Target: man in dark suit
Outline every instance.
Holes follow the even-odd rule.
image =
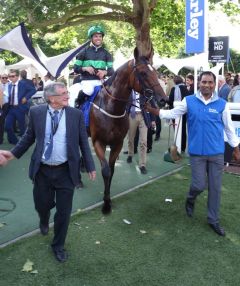
[[[18,139],[14,132],[14,125],[16,121],[17,121],[20,132],[20,136],[24,135],[25,129],[25,116],[29,109],[28,101],[36,91],[33,85],[28,83],[27,81],[19,80],[19,70],[11,70],[9,76],[11,82],[8,87],[9,101],[9,107],[5,123],[5,129],[7,133],[8,142],[15,145],[18,141]]]
[[[64,249],[64,245],[67,233],[72,207],[72,203],[74,187],[78,186],[80,182],[80,158],[79,145],[84,160],[85,166],[91,180],[94,180],[96,175],[95,167],[88,141],[83,115],[81,111],[68,106],[69,95],[67,89],[63,83],[56,82],[48,85],[44,90],[44,96],[48,104],[34,106],[30,109],[28,126],[24,135],[17,144],[11,151],[0,151],[0,157],[3,156],[7,159],[20,158],[36,140],[36,145],[31,160],[29,171],[29,175],[34,184],[33,194],[35,206],[40,218],[40,230],[43,235],[47,235],[49,228],[49,224],[50,210],[56,206],[56,212],[54,218],[54,237],[52,243],[52,249],[57,260],[63,263],[67,258],[67,253]],[[2,157],[3,165],[5,163]]]

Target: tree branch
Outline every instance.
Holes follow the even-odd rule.
[[[159,0],[150,0],[149,5],[149,7],[150,15],[156,6],[158,1]]]
[[[118,21],[124,17],[124,21],[129,23],[132,24],[132,18],[128,17],[127,19],[124,14],[113,12],[109,12],[111,13],[107,13],[92,15],[77,15],[72,17],[67,21],[64,23],[59,23],[51,25],[53,27],[48,27],[48,32],[55,32],[68,27],[71,26],[76,26],[93,21],[99,20],[114,21],[118,22]],[[36,25],[36,28],[46,27],[46,24],[43,22]]]
[[[66,23],[70,24],[69,19],[73,18],[73,17],[77,18],[81,18],[83,16],[81,14],[78,14],[79,11],[89,9],[98,6],[110,9],[114,10],[112,11],[114,12],[107,13],[94,15],[90,15],[84,16],[90,18],[93,16],[93,20],[98,20],[95,16],[99,15],[100,16],[99,20],[104,20],[101,15],[106,15],[106,17],[111,17],[111,13],[113,13],[114,17],[117,17],[118,14],[118,19],[119,21],[120,17],[127,21],[131,23],[132,15],[132,11],[125,7],[115,4],[111,4],[101,1],[92,1],[90,2],[85,4],[81,4],[76,6],[73,8],[65,12],[65,14],[61,17],[52,18],[51,20],[48,20],[38,23],[31,22],[31,26],[32,25],[37,28],[38,27],[46,27],[54,25],[58,25],[62,26],[66,24]],[[115,19],[113,20],[116,21]]]

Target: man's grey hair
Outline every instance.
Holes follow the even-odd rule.
[[[49,96],[58,96],[58,94],[56,90],[60,87],[60,88],[64,88],[66,87],[64,83],[60,82],[53,82],[55,83],[51,83],[47,85],[44,89],[44,94],[43,92],[44,100],[45,98],[46,102],[49,102]]]
[[[218,75],[218,80],[223,81],[221,82],[226,82],[225,77],[221,75]]]

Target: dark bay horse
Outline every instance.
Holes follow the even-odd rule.
[[[110,188],[112,179],[114,172],[115,163],[123,146],[124,139],[127,133],[129,126],[128,114],[126,113],[126,109],[132,90],[134,90],[140,93],[147,98],[154,96],[158,102],[167,100],[166,96],[159,83],[156,71],[153,68],[146,57],[139,57],[137,49],[135,49],[134,59],[129,61],[120,67],[105,83],[103,87],[93,102],[90,113],[90,133],[95,151],[101,163],[101,170],[105,186],[104,193],[102,212],[106,214],[111,211],[111,207]],[[105,156],[106,147],[110,145],[110,153],[108,161]]]

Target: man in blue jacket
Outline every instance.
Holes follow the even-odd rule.
[[[166,119],[175,118],[187,113],[188,139],[188,150],[190,157],[191,172],[192,172],[190,188],[187,197],[185,206],[188,217],[192,217],[197,196],[205,189],[208,182],[208,215],[207,217],[209,226],[220,236],[224,236],[225,232],[219,223],[219,213],[222,179],[222,175],[224,163],[224,130],[228,138],[228,142],[234,149],[233,154],[236,160],[240,161],[239,140],[236,136],[229,109],[226,101],[221,98],[215,93],[216,79],[215,75],[209,71],[205,71],[200,76],[199,90],[196,94],[185,97],[178,106],[170,110],[163,110],[155,109],[150,106],[146,106],[147,111]]]

